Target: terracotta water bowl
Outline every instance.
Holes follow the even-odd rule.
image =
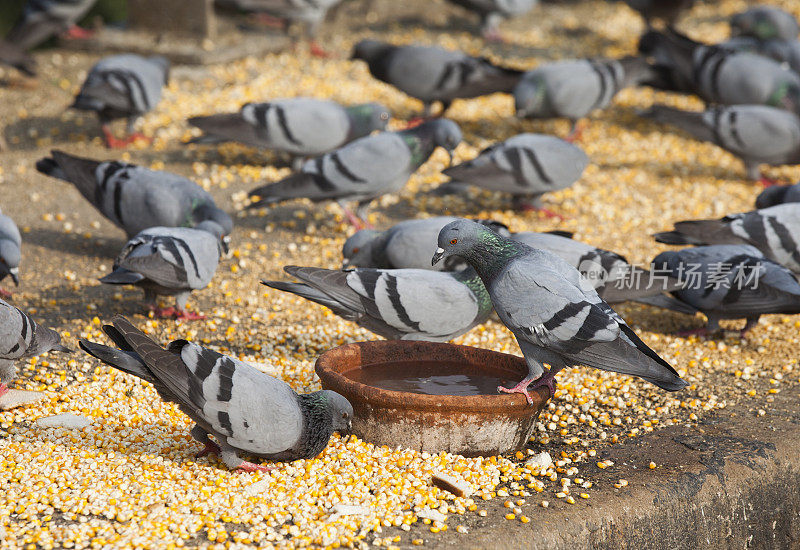
[[[316,371],[325,389],[331,389],[345,396],[354,407],[353,434],[371,443],[393,447],[400,446],[436,453],[443,451],[469,456],[502,454],[522,449],[533,431],[535,422],[549,397],[549,391],[544,387],[530,392],[535,405],[529,406],[522,394],[500,394],[496,389],[498,382],[514,385],[526,375],[527,366],[521,357],[478,348],[441,343],[398,341],[371,341],[344,345],[325,352],[316,361]],[[452,395],[463,392],[459,386],[436,385],[443,374],[448,380],[476,379],[476,386],[464,386],[463,391],[476,393],[471,395]],[[426,393],[417,393],[419,380],[424,386]],[[405,382],[404,375],[415,382]],[[411,388],[398,391],[397,387]]]

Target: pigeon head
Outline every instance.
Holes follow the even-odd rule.
[[[205,231],[215,236],[218,240],[223,254],[227,255],[229,253],[230,237],[225,231],[224,227],[216,221],[212,220],[205,220],[194,227],[196,229]]]
[[[233,221],[227,213],[215,205],[207,203],[200,204],[193,211],[193,218],[197,224],[204,221],[212,221],[217,223],[223,230],[223,235],[230,235],[233,229]]]
[[[547,90],[543,78],[536,76],[535,77],[523,78],[514,90],[513,93],[515,104],[515,113],[518,118],[535,117],[541,113],[546,112]]]
[[[759,194],[755,202],[756,209],[762,209],[784,203],[787,192],[793,187],[788,185],[775,185],[767,188]]]
[[[347,239],[344,244],[342,249],[343,259],[343,269],[351,266],[372,267],[372,249],[377,238],[382,232],[369,229],[365,229],[357,232]]]
[[[459,256],[469,261],[471,253],[478,243],[485,241],[488,235],[499,236],[488,227],[482,224],[470,220],[460,219],[452,222],[443,227],[440,232],[438,238],[438,247],[432,259],[432,265],[437,264],[441,259],[453,256]]]
[[[323,402],[332,418],[332,429],[342,435],[346,435],[350,434],[352,428],[353,410],[352,406],[348,400],[338,393],[330,390],[322,390],[320,393]]]
[[[369,103],[356,105],[346,108],[351,118],[353,127],[351,131],[352,135],[367,135],[376,130],[385,130],[389,119],[391,115],[390,111],[382,105],[375,103]]]
[[[448,119],[440,118],[425,122],[410,131],[415,133],[424,138],[430,139],[435,146],[439,146],[445,149],[449,155],[451,165],[453,160],[453,153],[455,149],[463,139],[462,133],[459,127],[454,121]]]
[[[370,63],[382,57],[394,47],[390,44],[376,40],[366,39],[356,44],[351,55],[351,59],[359,59]]]

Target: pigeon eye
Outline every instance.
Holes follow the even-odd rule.
[[[454,245],[457,244],[458,240],[458,239],[455,238],[450,241],[450,244]]]
[[[353,249],[353,254],[357,254],[359,251],[361,249],[357,247]]]

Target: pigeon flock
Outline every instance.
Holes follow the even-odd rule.
[[[644,20],[645,27],[628,56],[552,60],[527,69],[439,45],[362,39],[349,51],[335,52],[353,68],[419,102],[420,109],[402,121],[389,101],[346,103],[312,96],[243,98],[234,109],[182,118],[188,129],[181,145],[187,159],[237,143],[265,152],[279,175],[249,188],[238,209],[227,211],[202,184],[180,174],[129,162],[128,146],[159,155],[141,121],[165,100],[172,67],[168,59],[128,53],[103,57],[89,69],[69,109],[95,113],[108,156],[88,159],[64,142],[31,165],[38,178],[51,178],[66,190],[74,187],[95,210],[125,234],[125,243],[99,281],[108,296],[122,287],[141,287],[143,320],[136,324],[113,310],[102,329],[112,346],[79,337],[79,349],[109,366],[143,381],[191,420],[190,437],[203,447],[196,456],[216,454],[229,469],[255,473],[272,469],[244,456],[288,462],[318,457],[335,433],[349,434],[354,411],[347,398],[328,390],[299,393],[290,384],[245,362],[235,351],[181,337],[162,346],[145,324],[157,318],[180,328],[208,319],[188,299],[223,291],[214,283],[238,229],[277,220],[283,203],[302,201],[310,212],[343,213],[341,254],[328,265],[291,265],[281,257],[285,277],[260,277],[263,286],[323,306],[339,317],[388,340],[448,342],[497,318],[512,334],[529,370],[522,380],[497,389],[533,406],[535,391],[546,400],[556,395],[558,372],[578,366],[630,375],[635,383],[675,393],[689,386],[684,371],[649,346],[614,308],[629,301],[688,320],[701,313],[707,324],[675,333],[681,337],[729,337],[720,321],[743,323],[735,335],[746,340],[764,314],[800,315],[800,187],[762,175],[763,166],[800,165],[800,25],[790,13],[769,5],[750,8],[729,18],[730,41],[706,44],[682,32],[681,23],[696,1],[625,0]],[[753,210],[717,213],[708,219],[696,209],[683,218],[660,217],[663,227],[650,241],[676,247],[639,266],[617,252],[594,246],[570,230],[537,231],[451,209],[373,227],[386,198],[402,193],[425,164],[446,156],[433,189],[414,191],[429,197],[496,197],[526,220],[566,221],[558,205],[579,182],[605,168],[587,149],[582,132],[592,118],[635,87],[690,96],[704,106],[691,111],[656,102],[618,122],[708,142],[742,159],[742,180],[753,180]],[[30,51],[60,33],[80,38],[85,32],[74,26],[95,3],[83,0],[30,0],[20,20],[0,44],[0,62],[29,76],[38,71]],[[31,315],[13,306],[14,295],[0,287],[0,401],[17,377],[17,362],[48,352],[71,353],[56,330],[37,324]],[[284,29],[299,23],[314,55],[332,55],[316,43],[320,27],[333,16],[341,0],[216,0],[221,8],[278,20]],[[476,36],[507,45],[500,29],[504,21],[537,9],[538,0],[450,0],[477,17]],[[453,118],[454,104],[493,94],[505,94],[515,114],[506,121],[514,135],[484,134],[488,126]],[[15,212],[5,205],[0,216],[0,278],[25,286],[25,235],[14,222]],[[543,119],[563,119],[570,129],[566,136],[533,133],[531,123]],[[478,139],[477,154],[467,159],[456,149]],[[125,122],[124,138],[111,128],[118,119]],[[620,219],[617,229],[622,239],[628,230]]]

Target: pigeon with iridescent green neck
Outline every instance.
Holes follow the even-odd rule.
[[[750,8],[743,12],[733,15],[730,20],[731,32],[732,36],[743,36],[752,37],[762,41],[771,40],[797,40],[800,29],[796,18],[790,13],[775,6],[762,5]]]
[[[262,281],[266,286],[292,293],[330,308],[337,315],[388,339],[401,340],[449,341],[487,320],[492,310],[491,300],[482,282],[472,268],[459,272],[439,272],[417,269],[377,269],[363,268],[347,271],[341,271],[318,268],[286,266],[285,271],[302,282]]]
[[[305,198],[315,201],[333,200],[338,202],[353,225],[360,228],[365,224],[369,204],[375,199],[385,194],[398,192],[404,187],[411,176],[431,155],[437,147],[443,147],[452,158],[452,153],[463,137],[457,123],[447,119],[435,119],[406,130],[380,133],[358,139],[334,151],[306,162],[300,171],[280,181],[257,188],[250,192],[253,207],[267,206],[294,199]],[[357,218],[345,205],[346,200],[358,202]]]
[[[276,99],[267,103],[247,103],[239,112],[189,118],[188,122],[203,131],[204,135],[192,141],[199,143],[226,141],[235,141],[256,147],[288,153],[301,163],[297,167],[301,167],[303,158],[325,154],[361,137],[367,136],[375,130],[384,130],[391,113],[384,107],[375,103],[345,106],[332,101],[309,98]]]
[[[528,374],[515,388],[497,388],[508,393],[522,393],[532,405],[527,386],[534,382],[534,388],[548,386],[551,396],[555,390],[555,374],[563,368],[578,365],[638,376],[668,391],[676,391],[687,385],[670,365],[645,344],[613,309],[599,297],[596,291],[584,282],[576,269],[554,254],[530,247],[502,236],[479,224],[466,220],[458,220],[444,227],[438,237],[438,248],[432,259],[433,264],[453,254],[464,258],[477,272],[487,289],[495,309],[501,320],[515,335],[529,368]],[[545,372],[544,363],[550,364],[550,370]]]
[[[334,431],[344,434],[350,432],[353,410],[348,400],[336,392],[325,390],[299,395],[286,383],[268,375],[241,361],[185,340],[172,341],[165,350],[120,315],[114,317],[113,325],[104,325],[104,331],[119,349],[84,340],[79,341],[83,350],[107,364],[152,384],[163,401],[177,403],[179,409],[196,423],[190,432],[192,437],[205,446],[197,457],[212,453],[218,454],[227,467],[244,471],[268,471],[270,467],[245,461],[238,455],[242,452],[277,461],[290,461],[313,458],[323,451]]]

